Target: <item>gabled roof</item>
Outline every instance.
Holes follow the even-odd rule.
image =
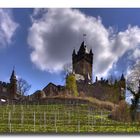
[[[43,88],[43,90],[49,87],[50,86],[56,87],[58,86],[50,82],[47,86]]]

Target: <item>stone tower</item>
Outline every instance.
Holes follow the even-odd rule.
[[[10,79],[10,99],[15,99],[16,98],[17,90],[17,81],[15,73],[15,71],[13,69]]]
[[[81,80],[87,83],[90,83],[88,82],[92,83],[92,70],[93,60],[93,56],[92,49],[89,51],[88,51],[86,46],[84,42],[85,41],[83,41],[78,52],[76,54],[75,49],[73,51],[72,58],[73,72],[77,75],[78,75],[82,77],[80,80],[83,79]]]
[[[119,82],[119,88],[118,86],[119,90],[120,94],[121,93],[119,98],[120,100],[124,100],[125,99],[125,95],[126,85],[126,81],[124,75],[122,74],[120,79]]]
[[[126,88],[126,81],[124,75],[122,73],[120,80],[120,84],[121,88],[127,89]]]

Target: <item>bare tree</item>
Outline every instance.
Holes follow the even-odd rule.
[[[137,61],[135,65],[133,66],[129,72],[128,76],[127,77],[127,89],[129,90],[133,97],[131,100],[131,110],[132,120],[135,120],[135,117],[136,111],[140,97],[140,61]]]
[[[63,70],[62,74],[63,80],[62,78],[63,82],[65,80],[67,75],[70,73],[72,73],[72,67],[71,63],[67,63],[63,66]]]
[[[66,75],[72,72],[72,65],[69,63],[68,63],[64,65],[64,70]]]
[[[127,77],[127,86],[130,90],[131,88],[131,91],[136,92],[138,92],[138,88],[140,77],[140,61],[136,61],[138,62],[129,70],[129,73]]]
[[[17,89],[20,94],[24,96],[28,94],[26,93],[30,90],[31,86],[32,85],[28,84],[29,83],[25,80],[21,78],[19,78],[17,84]]]

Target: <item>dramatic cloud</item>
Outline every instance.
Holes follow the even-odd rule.
[[[94,55],[94,62],[93,66],[94,74],[101,76],[107,76],[109,71],[111,70],[113,66],[127,51],[132,51],[131,58],[138,58],[140,52],[138,46],[140,43],[140,28],[136,26],[132,27],[128,25],[128,29],[122,32],[113,33],[113,28],[106,29],[102,23],[101,17],[96,18],[91,16],[88,16],[78,10],[74,9],[36,9],[31,17],[32,21],[32,25],[29,30],[28,42],[32,49],[31,60],[39,69],[50,72],[59,72],[63,70],[64,64],[71,62],[71,58],[72,52],[74,48],[78,50],[83,40],[82,36],[85,32],[87,35],[86,42],[88,49],[92,48]]]
[[[18,25],[13,19],[11,11],[6,9],[0,9],[0,47],[4,47],[8,44],[10,44],[13,36],[18,26]]]

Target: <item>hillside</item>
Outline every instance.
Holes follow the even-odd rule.
[[[119,122],[109,119],[108,116],[110,113],[110,111],[105,109],[100,109],[95,107],[91,108],[92,107],[87,104],[78,104],[74,105],[66,104],[50,104],[46,105],[1,105],[0,108],[0,133],[43,133],[47,134],[52,133],[129,133],[140,132],[139,123],[129,123]],[[94,100],[92,99],[91,103]]]

